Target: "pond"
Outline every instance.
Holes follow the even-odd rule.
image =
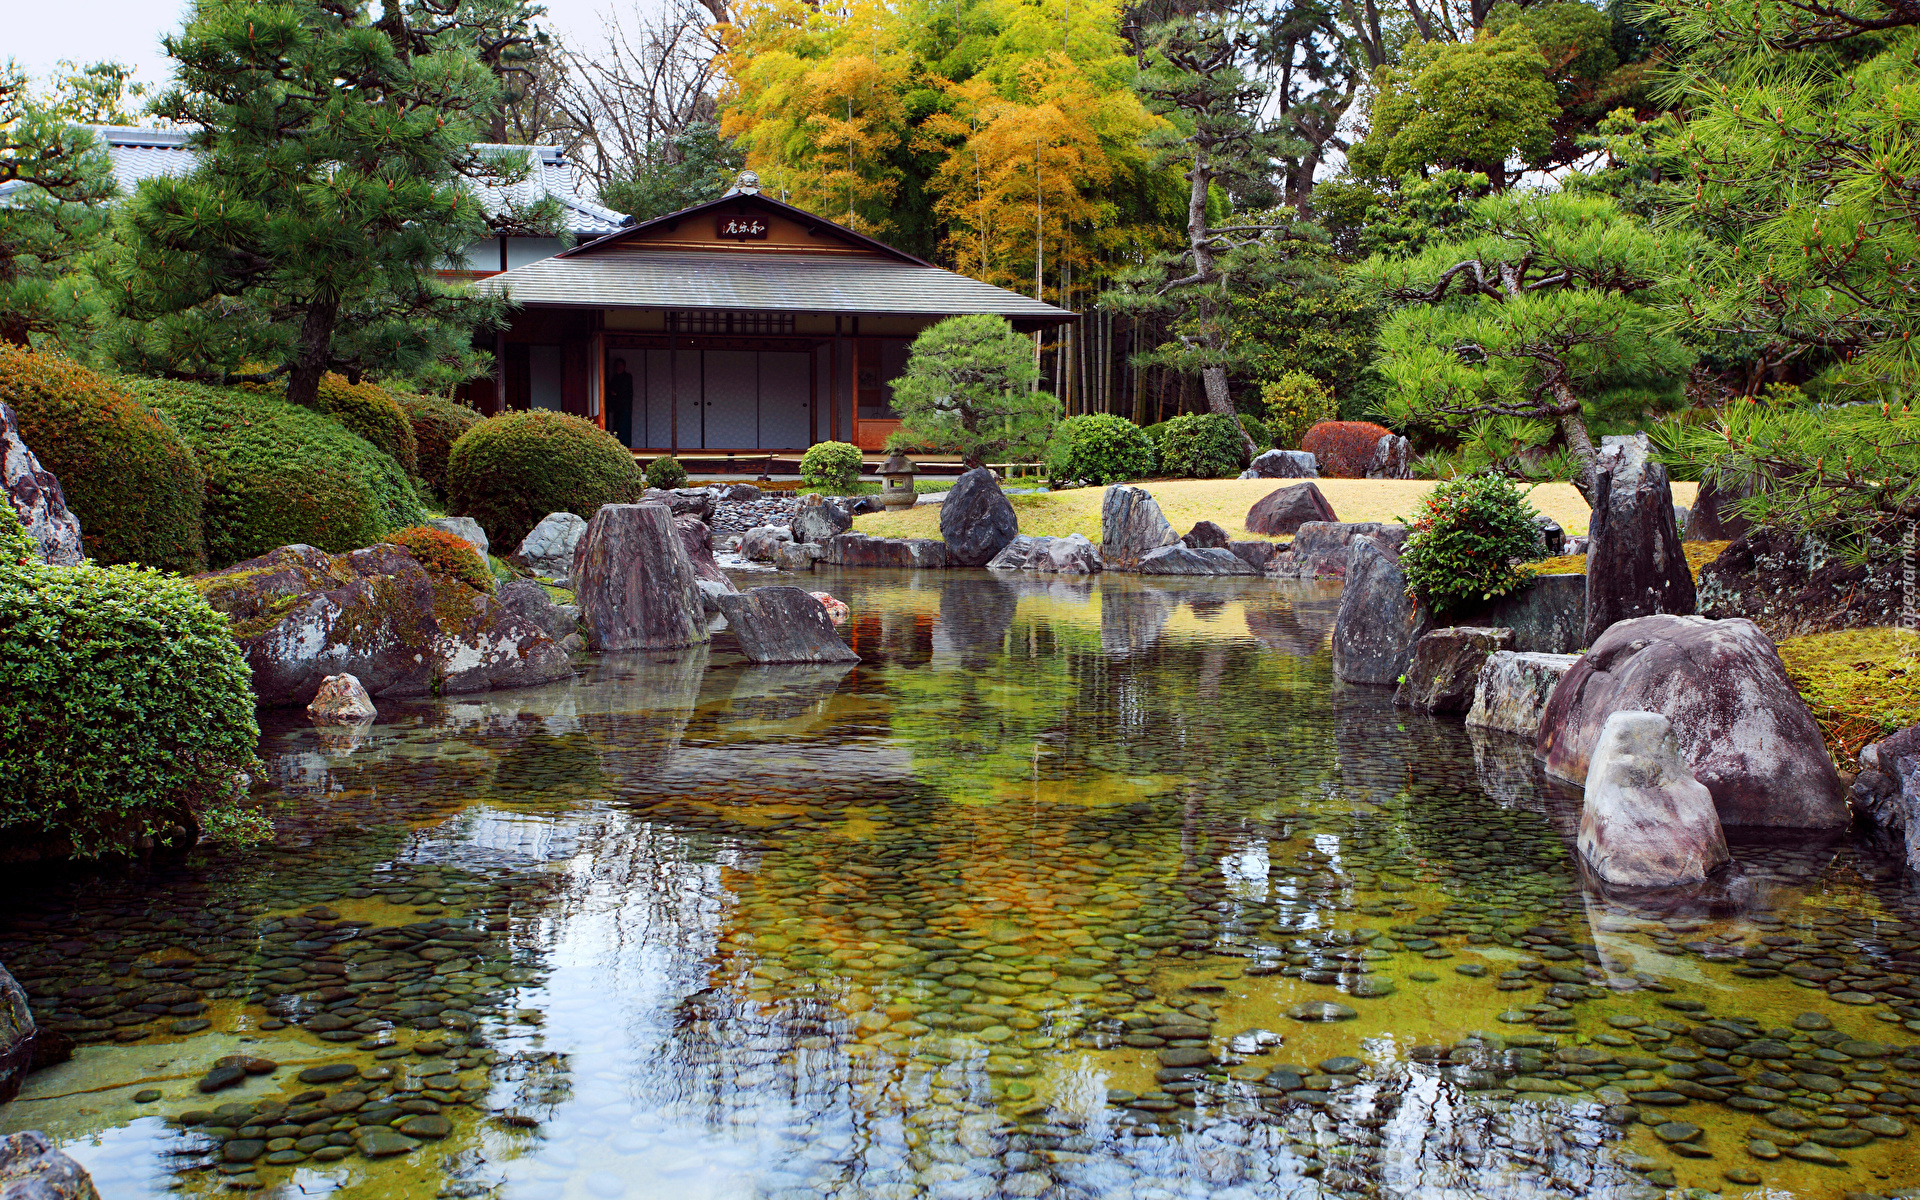
[[[261,750],[279,831],[272,846],[119,874],[12,877],[0,902],[0,959],[23,980],[42,1022],[76,1039],[72,1061],[35,1073],[0,1127],[44,1129],[89,1168],[106,1200],[153,1195],[574,1198],[1054,1197],[1653,1196],[1673,1187],[1776,1198],[1920,1188],[1919,902],[1893,860],[1847,838],[1733,839],[1745,880],[1730,900],[1650,911],[1585,891],[1568,853],[1580,798],[1538,774],[1526,746],[1393,709],[1388,692],[1334,683],[1326,646],[1338,591],[1262,581],[1003,580],[982,573],[820,572],[817,583],[849,603],[857,667],[749,667],[726,639],[681,655],[596,657],[579,677],[544,689],[384,707],[381,723],[352,735],[273,717]]]

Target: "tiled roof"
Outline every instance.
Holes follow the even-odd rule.
[[[597,238],[621,228],[624,216],[578,194],[572,165],[557,147],[477,144],[476,151],[526,151],[532,156],[532,169],[526,179],[511,188],[482,188],[482,198],[492,215],[505,211],[508,199],[526,206],[550,195],[561,203],[569,231],[581,239]],[[113,163],[116,179],[124,193],[131,194],[142,179],[186,174],[193,167],[194,151],[189,147],[187,131],[95,126]]]
[[[506,290],[522,305],[788,311],[936,316],[987,313],[1049,326],[1075,319],[1067,310],[937,267],[875,256],[651,250],[642,245],[615,245],[593,253],[555,256],[490,277],[475,285],[486,290]]]

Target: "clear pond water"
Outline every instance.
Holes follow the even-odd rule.
[[[998,1198],[1650,1196],[1675,1188],[1750,1197],[1882,1195],[1920,1186],[1920,904],[1891,859],[1850,838],[1734,839],[1745,882],[1719,901],[1653,912],[1584,891],[1567,852],[1578,795],[1548,787],[1523,746],[1393,710],[1387,693],[1334,683],[1325,646],[1337,592],[1256,581],[998,580],[981,573],[823,572],[818,581],[850,604],[856,668],[748,667],[722,638],[683,655],[598,657],[580,677],[545,689],[399,706],[361,736],[276,717],[262,744],[280,832],[271,847],[113,876],[14,875],[0,896],[0,959],[21,977],[43,1022],[77,1040],[72,1061],[34,1074],[0,1129],[44,1128],[89,1168],[107,1200],[174,1193],[415,1198]]]

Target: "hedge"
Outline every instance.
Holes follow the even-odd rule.
[[[10,509],[0,504],[0,748],[0,838],[14,846],[42,839],[81,856],[137,852],[171,835],[188,844],[200,834],[227,841],[258,841],[272,831],[264,815],[241,807],[246,773],[256,771],[257,726],[249,670],[223,616],[211,609],[187,581],[151,569],[89,565],[67,568],[19,562],[18,543],[26,537]]]
[[[396,393],[394,398],[411,423],[417,446],[418,475],[437,496],[444,497],[446,492],[446,466],[451,447],[458,438],[484,418],[477,411],[464,405],[435,397]]]
[[[308,544],[336,553],[377,543],[396,530],[422,524],[427,516],[402,466],[328,416],[293,403],[276,394],[176,381],[128,381],[145,398],[170,415],[206,472],[204,527],[208,561],[215,570],[289,544]]]
[[[1045,457],[1048,479],[1057,483],[1083,481],[1096,487],[1145,478],[1154,473],[1154,447],[1146,431],[1127,419],[1113,414],[1084,414],[1062,420],[1050,442]]]
[[[1363,478],[1372,461],[1374,450],[1380,438],[1391,435],[1392,430],[1370,422],[1324,421],[1311,427],[1300,441],[1300,448],[1316,456],[1319,474],[1324,477]]]
[[[44,466],[59,479],[67,504],[80,520],[85,554],[100,564],[136,563],[187,573],[206,569],[206,554],[201,531],[204,475],[192,451],[172,423],[114,380],[71,361],[0,343],[0,399],[15,408],[22,437]]]
[[[642,490],[641,475],[629,450],[610,434],[581,418],[550,410],[537,409],[498,414],[477,424],[457,440],[450,453],[447,471],[448,502],[456,514],[474,517],[500,552],[510,554],[541,519],[553,512],[573,512],[590,518],[604,504],[637,502]]]
[[[411,421],[403,409],[385,389],[368,381],[353,385],[343,376],[330,372],[322,377],[318,390],[318,400],[322,408],[350,431],[366,440],[398,463],[409,476],[418,474],[417,438]]]
[[[1161,475],[1201,478],[1235,477],[1245,467],[1245,447],[1235,421],[1224,415],[1209,413],[1194,413],[1180,415],[1145,430],[1154,444],[1157,470]]]

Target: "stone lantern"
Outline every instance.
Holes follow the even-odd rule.
[[[913,479],[917,473],[917,467],[901,453],[895,452],[880,466],[878,473],[884,481],[880,499],[884,509],[893,510],[911,507],[918,501]]]

